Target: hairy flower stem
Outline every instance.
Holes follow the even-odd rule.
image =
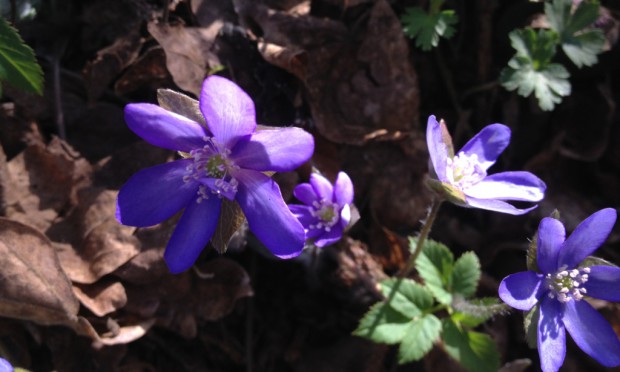
[[[417,258],[421,252],[424,246],[426,240],[434,223],[443,200],[441,199],[434,199],[432,203],[431,207],[428,213],[427,217],[424,222],[418,238],[415,250],[411,255],[406,265],[403,270],[401,270],[398,276],[401,277],[407,277],[415,267],[415,263]]]

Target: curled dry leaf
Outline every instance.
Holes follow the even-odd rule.
[[[7,217],[33,226],[42,231],[46,230],[56,218],[61,210],[66,210],[76,203],[77,190],[90,182],[90,175],[92,171],[90,164],[77,153],[65,142],[58,138],[54,138],[47,146],[39,142],[33,142],[21,153],[8,163],[9,179],[4,181],[11,186],[5,192],[3,202],[6,206],[5,212]]]
[[[104,345],[107,346],[131,343],[145,335],[148,330],[155,324],[155,319],[149,319],[136,323],[138,324],[126,325],[121,327],[113,333],[111,332],[100,335],[99,339],[95,340],[94,346],[96,347]]]
[[[97,316],[102,317],[119,309],[125,306],[127,302],[127,296],[123,285],[118,281],[102,279],[91,285],[79,284],[73,284],[73,292],[79,300],[81,304],[87,308]]]
[[[138,254],[140,250],[140,243],[133,233],[136,228],[120,225],[114,218],[117,191],[89,188],[80,194],[80,203],[69,218],[75,226],[79,226],[79,236],[74,237],[73,245],[63,244],[57,245],[59,257],[63,268],[72,281],[79,283],[90,284],[95,282],[105,275],[112,272]]]
[[[5,218],[0,218],[0,277],[0,316],[28,320],[44,325],[66,325],[72,327],[78,322],[77,315],[79,308],[79,303],[72,291],[70,282],[61,267],[55,251],[50,242],[43,234],[31,227]]]
[[[386,0],[361,5],[354,11],[357,19],[349,21],[360,26],[350,30],[341,19],[329,19],[308,14],[304,15],[272,9],[260,2],[249,0],[235,0],[234,3],[240,17],[251,29],[259,28],[263,36],[258,48],[267,61],[291,72],[303,81],[313,118],[320,133],[331,141],[338,143],[363,144],[369,135],[383,129],[389,138],[391,133],[410,131],[417,123],[419,99],[417,76],[408,59],[402,57],[409,55],[408,44],[404,37],[399,21]],[[338,1],[346,13],[347,1]]]
[[[153,22],[148,23],[148,29],[150,33],[159,43],[163,48],[166,54],[166,65],[173,78],[174,82],[182,89],[199,96],[204,78],[208,70],[220,65],[220,61],[212,50],[213,43],[223,23],[217,20],[205,28],[191,28],[179,25],[175,26]]]

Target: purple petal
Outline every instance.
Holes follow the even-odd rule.
[[[586,353],[603,365],[608,367],[612,367],[620,365],[620,341],[610,325],[590,304],[583,300],[581,301],[570,301],[566,303],[563,321],[569,333],[577,345]]]
[[[486,177],[481,181],[465,190],[464,193],[468,196],[480,199],[493,199],[522,201],[537,202],[543,199],[546,186],[544,182],[530,172],[519,171],[513,172],[504,172],[491,175]]]
[[[331,183],[326,178],[321,175],[313,172],[310,176],[310,183],[314,189],[317,195],[320,199],[324,199],[328,201],[332,201],[333,195],[333,187]]]
[[[129,104],[125,106],[125,119],[129,128],[139,136],[151,144],[159,147],[177,151],[190,152],[192,149],[204,147],[204,142],[203,137],[210,136],[206,128],[191,120],[175,113],[166,110],[156,105],[143,103],[141,104]]]
[[[295,217],[284,202],[278,185],[270,178],[260,172],[249,170],[236,171],[234,177],[239,181],[239,185],[236,199],[248,220],[249,228],[264,245],[275,255],[281,258],[291,258],[300,254],[304,246],[305,236],[303,226]]]
[[[538,227],[537,246],[537,266],[543,274],[554,273],[558,268],[558,256],[563,243],[565,239],[565,229],[562,223],[556,219],[547,217],[542,219]]]
[[[584,285],[587,291],[586,295],[592,297],[615,302],[620,302],[620,268],[611,266],[591,266],[588,280]]]
[[[254,133],[248,141],[238,142],[232,152],[231,157],[239,167],[261,171],[291,171],[305,163],[312,156],[314,149],[314,141],[312,135],[301,129],[292,127],[288,128],[267,129]]]
[[[316,224],[318,220],[316,216],[312,216],[311,212],[310,212],[312,208],[304,205],[289,204],[288,207],[292,213],[299,221],[303,226],[306,230],[311,224]]]
[[[199,203],[194,201],[189,203],[177,225],[169,241],[164,254],[164,258],[172,274],[180,273],[190,268],[194,263],[213,235],[218,222],[221,205],[221,199],[214,196]]]
[[[510,275],[503,279],[499,287],[499,296],[505,303],[514,308],[526,311],[531,309],[538,301],[542,293],[541,284],[544,276],[533,271],[527,271],[525,272],[520,272]]]
[[[351,220],[351,209],[349,205],[347,203],[342,209],[340,213],[340,220],[339,222],[343,229],[345,229],[349,224]]]
[[[614,208],[606,208],[593,214],[580,223],[566,240],[559,254],[558,266],[566,265],[568,269],[575,267],[588,256],[600,247],[607,238],[611,231],[615,223],[617,214]]]
[[[218,141],[223,144],[228,148],[232,148],[239,138],[252,134],[256,128],[256,124],[254,104],[252,100],[241,88],[231,81],[222,77],[216,76],[211,76],[204,80],[202,88],[199,105],[205,119],[208,127]]]
[[[341,239],[343,231],[341,224],[335,224],[330,230],[329,232],[325,232],[321,235],[314,241],[314,245],[320,248],[336,243],[337,241]]]
[[[309,183],[304,183],[298,185],[294,188],[293,193],[296,198],[302,202],[307,205],[312,205],[314,201],[320,200],[313,188]]]
[[[540,316],[538,326],[538,331],[537,340],[542,372],[557,372],[563,363],[566,355],[565,332],[565,328],[562,319],[562,312],[558,301],[545,296],[542,298],[540,306]]]
[[[436,119],[434,115],[428,117],[427,125],[426,138],[428,150],[433,167],[438,179],[443,182],[447,182],[446,172],[447,164],[447,160],[449,156],[449,149],[444,140],[443,133],[445,130]]]
[[[479,199],[471,197],[466,197],[466,201],[468,206],[476,208],[494,211],[505,213],[513,215],[521,215],[526,213],[536,208],[537,206],[532,207],[524,209],[519,209],[506,202],[500,200],[492,199]]]
[[[194,181],[184,183],[183,178],[186,173],[186,166],[192,163],[192,159],[184,159],[144,169],[133,175],[120,189],[117,200],[116,218],[121,224],[142,227],[155,225],[169,218],[186,206],[197,195],[198,183]]]
[[[336,181],[334,185],[334,190],[333,201],[337,203],[341,207],[352,203],[354,195],[354,190],[352,182],[349,176],[344,172],[339,172]]]
[[[508,145],[510,141],[511,133],[510,128],[502,124],[491,124],[484,128],[469,141],[465,145],[459,152],[463,152],[469,155],[476,154],[481,165],[485,170],[492,166],[500,155]]]
[[[14,370],[13,366],[6,360],[2,358],[0,358],[0,372],[13,372]]]

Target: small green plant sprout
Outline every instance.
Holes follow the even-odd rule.
[[[31,93],[42,94],[43,88],[43,73],[35,58],[34,52],[30,47],[26,45],[17,32],[4,18],[0,17],[0,83],[6,82],[18,89]],[[0,97],[2,94],[2,89],[0,84]]]
[[[560,64],[552,62],[559,45],[569,59],[579,68],[597,63],[598,59],[597,55],[603,51],[605,40],[602,30],[592,27],[599,16],[599,1],[579,1],[576,6],[572,0],[553,0],[545,3],[544,9],[547,22],[549,28],[535,30],[531,28],[513,30],[509,35],[512,47],[516,50],[515,55],[508,61],[508,66],[503,69],[500,75],[500,82],[507,90],[512,91],[516,90],[519,95],[527,97],[534,93],[542,110],[549,111],[562,101],[562,97],[570,95],[571,87],[569,80],[570,75],[567,69]]]
[[[505,312],[507,307],[494,298],[473,298],[481,275],[480,263],[474,252],[466,252],[456,260],[449,248],[442,244],[431,240],[426,240],[422,251],[415,263],[417,271],[424,282],[423,284],[407,278],[391,278],[380,282],[380,288],[386,300],[373,305],[361,321],[359,326],[352,334],[380,343],[398,345],[398,364],[419,360],[431,350],[434,344],[442,345],[446,352],[470,371],[497,371],[499,367],[499,356],[494,340],[485,334],[472,330],[492,317]],[[410,249],[414,251],[418,240],[410,237]]]
[[[440,10],[445,0],[431,0],[428,13],[420,7],[409,7],[401,18],[404,33],[409,37],[415,40],[415,45],[425,51],[427,51],[437,46],[441,37],[448,39],[454,35],[455,31],[454,25],[458,22],[458,17],[453,10]]]

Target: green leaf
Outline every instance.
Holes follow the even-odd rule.
[[[381,291],[387,299],[386,302],[395,310],[399,312],[403,315],[411,319],[420,315],[423,311],[431,309],[433,305],[433,297],[431,292],[425,287],[410,279],[400,279],[391,278],[380,282]]]
[[[478,258],[474,252],[466,252],[457,259],[452,270],[452,292],[457,293],[466,298],[471,296],[475,293],[481,274],[480,263]]]
[[[451,284],[451,277],[454,261],[451,251],[443,244],[427,239],[425,242],[423,250],[416,261],[416,268],[421,277],[423,278],[426,286],[432,293],[435,298],[442,304],[450,305],[452,299],[452,295],[447,289]],[[415,247],[417,239],[410,237],[410,248]]]
[[[40,66],[37,64],[34,53],[30,47],[26,45],[17,32],[4,18],[0,17],[0,80],[6,81],[10,84],[19,89],[31,93],[42,94],[43,88],[43,73]]]
[[[403,364],[408,362],[420,360],[424,355],[430,351],[433,345],[439,338],[441,333],[442,327],[441,321],[435,316],[431,314],[427,314],[422,317],[414,320],[410,323],[401,342],[398,353],[398,363]]]
[[[572,62],[580,68],[584,66],[590,66],[598,62],[597,54],[602,52],[605,41],[605,37],[601,29],[587,29],[599,18],[599,3],[596,1],[581,1],[571,15],[571,11],[573,4],[573,0],[554,0],[545,4],[545,12],[550,25],[560,36],[560,41],[563,50]]]
[[[563,96],[569,95],[572,89],[568,80],[570,75],[562,65],[551,63],[551,59],[555,53],[555,45],[558,35],[553,31],[541,29],[537,32],[530,28],[519,30],[515,30],[510,33],[511,42],[517,53],[508,63],[507,67],[503,69],[500,75],[500,81],[504,88],[511,91],[516,90],[519,95],[526,97],[534,93],[542,110],[552,110],[556,104],[560,103]]]
[[[496,372],[499,367],[499,356],[495,342],[487,335],[482,333],[470,331],[466,331],[458,327],[450,318],[443,320],[443,341],[444,347],[447,353],[462,364],[468,371],[485,372]]]
[[[409,37],[415,40],[415,44],[423,50],[427,51],[437,46],[441,37],[448,39],[454,35],[455,29],[453,26],[458,22],[458,18],[453,10],[444,10],[433,15],[426,13],[421,7],[409,7],[401,18],[404,33]]]
[[[394,344],[401,342],[409,325],[411,318],[405,316],[395,310],[382,301],[372,306],[360,321],[358,328],[352,333],[354,335],[369,339],[377,343]]]
[[[526,341],[529,347],[533,349],[537,348],[537,330],[540,314],[540,308],[539,304],[537,304],[525,314],[524,319],[524,326],[526,337]]]

